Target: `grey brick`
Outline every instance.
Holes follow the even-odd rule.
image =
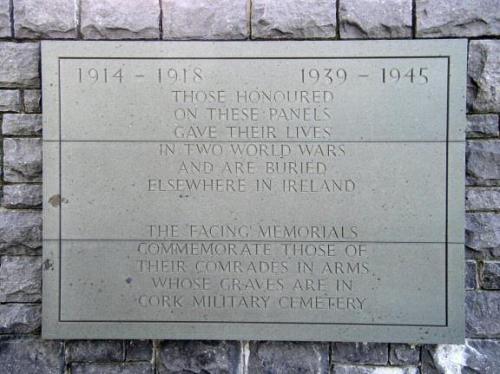
[[[71,341],[66,343],[66,360],[69,362],[90,362],[123,361],[124,356],[123,353],[123,346],[122,341],[116,340],[80,340],[76,341]]]
[[[37,135],[42,135],[42,114],[18,114],[8,113],[3,115],[2,131],[3,135],[12,136]]]
[[[41,326],[41,306],[32,304],[0,304],[0,333],[7,334],[5,333],[14,334],[24,334],[38,332]]]
[[[163,39],[246,39],[249,35],[248,20],[249,14],[247,0],[221,0],[217,1],[203,0],[199,0],[195,2],[187,0],[162,0],[163,16]]]
[[[248,366],[249,373],[274,373],[278,374],[299,373],[315,373],[320,374],[325,373],[329,373],[329,347],[327,343],[299,342],[250,342],[250,352]]]
[[[492,261],[486,261],[481,264],[480,278],[481,286],[485,289],[496,290],[500,289],[500,262]]]
[[[500,17],[498,17],[498,0],[416,0],[417,37],[475,37],[480,36],[495,35],[500,33]]]
[[[4,146],[4,177],[7,182],[40,182],[42,179],[42,141],[38,138],[5,138],[3,142]]]
[[[127,1],[113,0],[81,0],[81,31],[85,39],[159,39],[159,26],[160,8],[158,0]]]
[[[471,185],[486,186],[500,184],[500,140],[476,140],[474,141],[468,141],[466,148],[466,169],[467,183]]]
[[[500,320],[498,317],[498,312],[500,309],[500,292],[490,291],[466,291],[465,301],[466,331],[466,336],[469,337],[490,337],[488,338],[500,337]]]
[[[21,208],[40,207],[42,204],[42,185],[26,184],[15,184],[13,185],[5,185],[3,189],[2,206],[9,208]]]
[[[377,367],[365,366],[345,365],[341,365],[335,364],[331,373],[336,374],[420,374],[418,367]]]
[[[11,33],[10,7],[10,1],[8,0],[0,0],[0,36],[1,38],[5,37],[9,37],[12,36]]]
[[[0,339],[0,373],[5,374],[60,374],[64,371],[63,343],[58,341],[35,339],[31,338],[21,339],[17,338],[11,339],[5,337]]]
[[[500,135],[499,120],[498,115],[494,114],[474,114],[470,115],[467,115],[467,126],[466,131],[467,137],[471,138],[490,137],[497,137]]]
[[[18,38],[76,38],[77,34],[76,27],[76,11],[75,6],[76,2],[72,0],[56,0],[44,1],[42,5],[39,0],[13,0],[14,4],[14,14],[15,36]]]
[[[5,112],[18,112],[20,109],[20,94],[18,90],[0,90],[0,111]]]
[[[388,353],[389,351],[388,344],[380,343],[350,343],[338,342],[332,344],[332,361],[338,363],[372,364],[383,365],[388,363]]]
[[[0,302],[37,302],[41,300],[41,264],[42,260],[40,256],[1,256],[0,275]]]
[[[472,40],[469,44],[468,76],[467,102],[469,110],[479,113],[496,112],[500,112],[500,40]]]
[[[390,344],[389,359],[391,365],[418,365],[420,360],[420,353],[421,347],[417,345],[401,344]]]
[[[465,270],[465,288],[468,289],[473,289],[477,288],[477,266],[476,261],[466,261]]]
[[[131,340],[125,342],[125,355],[126,361],[151,361],[153,349],[151,341],[139,340]]]
[[[492,213],[466,213],[465,228],[465,244],[466,246],[484,256],[490,255],[494,257],[500,257],[500,215]]]
[[[40,83],[39,66],[39,50],[40,52],[39,43],[26,43],[0,42],[0,86],[5,87],[38,87]]]
[[[466,188],[466,199],[465,201],[467,210],[495,210],[500,208],[500,188]]]
[[[42,91],[33,89],[34,90],[24,90],[24,107],[25,112],[30,113],[39,113],[41,110],[41,92]]]
[[[336,7],[335,0],[306,0],[302,1],[286,0],[280,1],[252,0],[252,37],[263,39],[292,39],[315,38],[332,38],[336,36]]]
[[[153,367],[151,363],[147,362],[137,362],[133,363],[77,363],[71,365],[71,373],[74,374],[149,374],[153,374]]]
[[[41,212],[19,211],[0,211],[0,254],[29,254],[40,253],[42,236],[42,219]]]
[[[383,1],[363,0],[339,0],[339,22],[340,36],[342,39],[361,38],[408,38],[412,36],[412,0],[387,0]]]
[[[230,374],[238,371],[241,348],[239,342],[223,341],[165,341],[160,344],[158,355],[158,374],[210,373]]]

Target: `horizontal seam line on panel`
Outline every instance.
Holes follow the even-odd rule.
[[[220,240],[216,239],[167,239],[157,238],[135,239],[84,239],[80,238],[76,239],[60,238],[56,239],[44,238],[43,241],[115,241],[119,242],[128,241],[136,242],[137,241],[157,241],[180,242],[250,242],[281,243],[305,243],[309,242],[314,243],[363,243],[386,244],[464,244],[464,242],[450,242],[416,241],[374,241],[352,240],[337,241],[327,240],[285,240],[245,239],[224,239]]]
[[[96,57],[68,57],[58,56],[59,59],[74,59],[76,60],[81,59],[100,60],[98,59],[121,60],[163,60],[218,60],[260,60],[258,59],[267,60],[281,60],[310,59],[407,59],[416,58],[423,59],[430,58],[428,59],[437,58],[449,58],[449,55],[437,55],[431,56],[428,55],[424,56],[344,56],[340,57],[314,56],[289,56],[287,57],[281,56],[241,57],[187,57],[104,57],[100,56]]]
[[[106,140],[67,140],[43,139],[43,142],[65,143],[69,143],[73,142],[78,143],[465,143],[465,140],[307,140],[265,140],[260,139],[252,140],[210,140],[206,139],[194,140],[182,140],[178,139],[172,140]]]
[[[346,323],[324,322],[288,322],[278,321],[274,322],[258,321],[200,321],[176,321],[154,320],[62,320],[62,319],[57,322],[68,323],[122,323],[126,322],[131,323],[204,323],[241,324],[279,324],[302,325],[329,325],[372,326],[403,326],[426,327],[446,327],[449,325],[443,324],[404,324],[374,323]]]

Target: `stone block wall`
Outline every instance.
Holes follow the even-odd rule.
[[[198,373],[271,373],[282,374],[305,373],[386,373],[390,374],[473,373],[500,373],[500,140],[499,133],[500,91],[500,17],[498,0],[160,0],[0,0],[0,121],[1,125],[0,290],[0,373]],[[40,86],[40,39],[101,40],[158,40],[379,39],[447,38],[469,38],[469,56],[467,104],[466,200],[466,280],[466,341],[464,345],[414,345],[381,343],[210,341],[46,341],[40,339],[41,309],[41,255],[42,160]]]

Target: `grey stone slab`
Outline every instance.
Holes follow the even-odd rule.
[[[18,338],[0,337],[0,361],[2,364],[3,373],[32,373],[55,374],[60,374],[64,369],[63,343],[59,341],[44,341],[38,338]]]
[[[9,136],[24,136],[28,135],[39,136],[42,134],[42,114],[18,114],[8,113],[3,115],[2,126],[2,134]]]
[[[11,35],[11,30],[10,7],[10,0],[0,0],[0,37],[10,37]]]
[[[389,0],[383,1],[361,0],[339,0],[339,26],[340,36],[342,39],[377,38],[410,38],[412,34],[412,0]]]
[[[463,227],[466,43],[457,39],[433,41],[317,42],[161,42],[43,42],[44,170],[44,337],[97,338],[241,339],[330,341],[334,336],[346,341],[459,342],[463,334]],[[365,362],[388,363],[388,345],[382,345],[383,356]],[[21,169],[10,165],[5,172]]]
[[[111,0],[102,0],[98,1],[88,0],[81,0],[81,33],[85,39],[159,39],[159,28],[160,6],[158,0],[127,1]]]
[[[53,0],[46,2],[41,5],[39,1],[35,0],[13,0],[14,14],[15,36],[18,38],[77,38],[76,24],[77,16],[76,2],[72,0]]]
[[[249,343],[248,373],[278,373],[282,374],[291,373],[312,373],[325,374],[329,373],[329,345],[325,343],[297,342],[253,342]]]
[[[3,195],[1,201],[2,206],[9,208],[30,208],[41,207],[42,203],[42,186],[33,184],[14,184],[3,186]]]
[[[24,43],[4,42],[0,41],[0,86],[5,87],[38,87],[40,83],[39,65],[40,59],[39,57],[40,51],[39,43]]]
[[[18,112],[20,109],[20,94],[18,90],[0,90],[0,112]]]
[[[263,39],[292,39],[315,38],[321,39],[328,38],[332,38],[336,36],[336,5],[334,0],[298,1],[288,1],[284,7],[282,2],[275,2],[263,0],[255,0],[251,2],[252,10],[252,38]]]
[[[41,300],[41,272],[42,264],[41,256],[2,256],[0,266],[0,302],[37,302]]]
[[[416,0],[416,33],[418,37],[476,37],[480,36],[497,35],[500,33],[500,18],[498,15],[498,2],[494,0],[466,1],[459,0]]]
[[[249,8],[247,0],[221,0],[217,1],[201,0],[194,2],[187,0],[161,0],[163,13],[163,39],[193,39],[204,40],[227,39],[231,40],[244,39],[249,38]]]

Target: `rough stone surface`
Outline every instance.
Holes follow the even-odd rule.
[[[187,0],[162,0],[163,18],[163,39],[246,39],[249,35],[249,21],[248,23],[249,12],[247,0],[221,0],[217,1],[203,0],[199,0],[195,2]]]
[[[158,355],[158,374],[208,373],[212,373],[229,374],[237,372],[239,365],[241,347],[238,342],[226,341],[163,341],[160,345]]]
[[[461,345],[448,345],[426,346],[423,352],[422,361],[422,374],[438,374],[442,373],[459,374],[470,374],[474,373],[489,374],[497,374],[500,366],[500,341],[483,339],[479,340],[470,339],[466,339],[465,344]]]
[[[86,364],[82,363],[72,364],[71,367],[71,373],[74,374],[143,374],[153,373],[153,368],[151,363],[145,362],[136,362],[134,363],[90,363]]]
[[[481,284],[482,288],[496,290],[500,289],[500,262],[487,261],[482,263],[480,276]]]
[[[153,350],[151,341],[137,340],[132,340],[125,342],[125,357],[126,361],[151,361],[152,357],[152,352]]]
[[[118,340],[81,340],[77,341],[71,341],[66,343],[66,349],[65,353],[67,362],[96,362],[119,361],[123,361],[123,355],[122,342]]]
[[[17,211],[0,211],[0,254],[31,254],[40,252],[42,236],[42,219],[41,212]]]
[[[16,334],[24,334],[37,332],[40,328],[41,324],[41,305],[23,304],[0,304],[0,333],[7,334],[5,333]]]
[[[466,291],[465,301],[466,329],[466,336],[471,337],[500,337],[500,320],[498,315],[500,308],[500,292],[490,291]]]
[[[5,87],[37,87],[40,85],[39,64],[39,43],[24,43],[0,42],[0,86]]]
[[[328,344],[322,343],[305,343],[283,342],[252,342],[250,345],[250,353],[248,365],[249,373],[274,373],[278,374],[299,373],[315,373],[320,374],[329,372],[328,363],[329,349]]]
[[[365,366],[343,365],[338,365],[334,365],[332,373],[335,374],[419,374],[419,369],[416,367],[375,367]]]
[[[8,113],[3,115],[2,130],[3,135],[12,136],[37,135],[41,135],[42,131],[42,114],[18,114]]]
[[[41,139],[35,138],[6,138],[4,141],[4,177],[6,181],[13,182],[40,182],[42,178],[42,143]]]
[[[41,300],[41,264],[42,260],[40,256],[2,256],[0,266],[0,302],[37,302]]]
[[[466,261],[465,270],[465,288],[468,289],[473,289],[477,288],[477,266],[476,261]]]
[[[0,0],[0,38],[6,37],[10,37],[11,36],[11,32],[10,9],[10,1],[8,0]]]
[[[278,1],[252,0],[252,38],[275,39],[329,38],[336,37],[336,7],[335,0],[306,0],[302,1],[286,0]]]
[[[467,115],[467,124],[466,131],[467,137],[471,138],[488,137],[498,137],[500,134],[499,117],[495,114],[477,114],[473,115]]]
[[[24,108],[25,112],[30,113],[39,113],[41,110],[41,91],[39,90],[25,90],[24,93]]]
[[[467,213],[465,223],[465,242],[466,246],[475,251],[480,252],[484,255],[490,255],[496,257],[500,257],[500,215],[492,213]]]
[[[341,38],[345,39],[358,38],[409,38],[412,34],[412,0],[386,0],[382,1],[364,0],[339,0],[339,29]]]
[[[417,37],[471,37],[493,35],[500,33],[500,17],[498,14],[498,0],[478,0],[474,1],[454,0],[416,0]]]
[[[500,208],[500,188],[467,188],[466,191],[466,210],[492,210]]]
[[[371,364],[383,365],[388,363],[388,345],[383,343],[340,343],[333,343],[332,348],[332,353],[331,357],[333,362],[342,363]]]
[[[160,8],[158,0],[144,0],[140,1],[130,0],[102,0],[98,1],[90,0],[81,0],[81,32],[84,38],[89,39],[159,39],[159,26]]]
[[[2,207],[11,208],[21,208],[40,207],[42,204],[42,185],[26,184],[15,184],[13,185],[7,185],[3,187]]]
[[[15,36],[19,38],[74,38],[77,36],[76,25],[76,16],[75,1],[71,0],[13,0],[14,6],[14,14]]]
[[[467,100],[469,108],[475,112],[500,112],[500,40],[472,40],[469,44],[468,81]]]
[[[5,374],[60,374],[64,371],[63,343],[58,341],[27,338],[28,339],[10,339],[6,337],[0,339],[0,373]]]
[[[0,90],[0,112],[18,112],[20,109],[20,95],[18,90]]]
[[[407,344],[390,344],[389,359],[391,365],[418,365],[420,358],[420,346],[411,345]]]
[[[500,183],[500,140],[488,140],[486,141],[471,141],[467,142],[466,153],[466,172],[468,185],[495,185]]]

